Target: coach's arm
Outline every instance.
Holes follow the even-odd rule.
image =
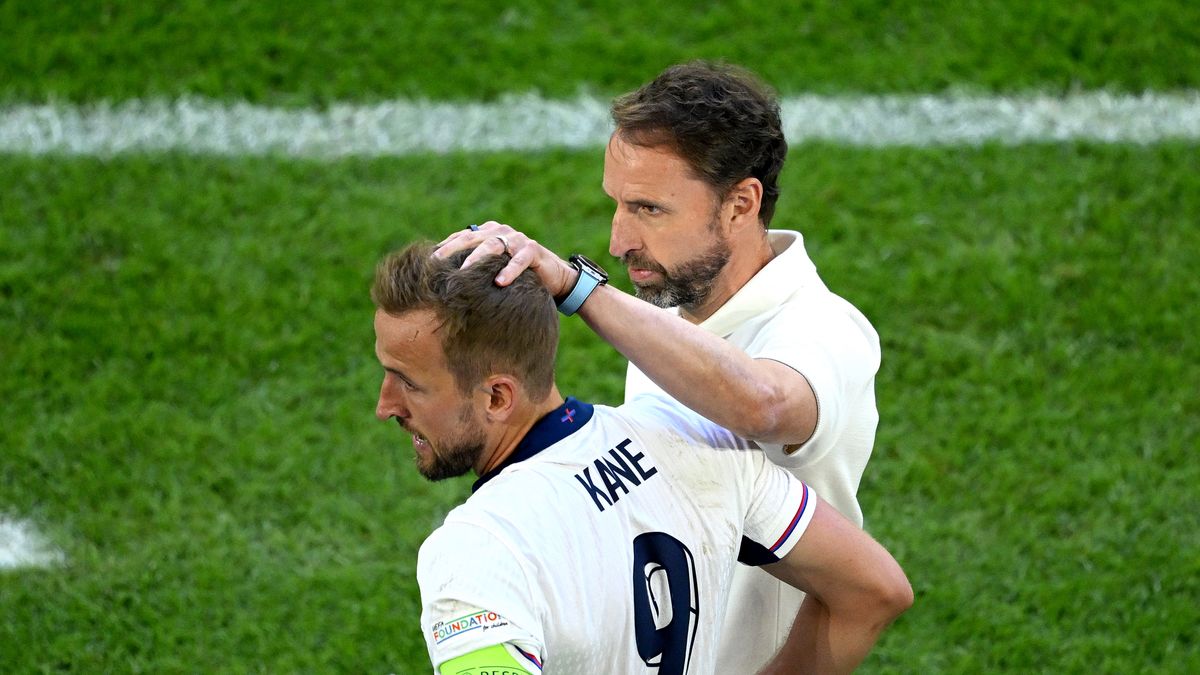
[[[904,572],[888,551],[822,500],[818,502],[812,521],[794,548],[779,562],[761,567],[781,580],[807,593],[787,640],[775,657],[760,671],[760,675],[780,675],[784,673],[850,673],[865,658],[883,630],[913,603],[913,592]]]
[[[786,365],[769,359],[754,359],[737,347],[669,312],[664,311],[608,285],[598,287],[578,312],[591,328],[677,401],[744,438],[775,444],[802,444],[811,438],[818,424],[817,398],[807,378]],[[495,280],[503,287],[525,269],[533,269],[555,298],[566,296],[577,280],[578,272],[554,253],[509,226],[490,221],[476,231],[464,230],[450,235],[440,245],[436,255],[445,256],[467,248],[476,249],[463,263],[465,267],[480,257],[510,251],[512,259]]]

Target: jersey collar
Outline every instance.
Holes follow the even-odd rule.
[[[476,491],[508,466],[530,458],[547,448],[559,442],[579,429],[589,421],[593,414],[594,406],[568,396],[562,405],[539,419],[520,442],[512,453],[497,467],[477,479],[472,486],[472,492]]]
[[[799,291],[808,288],[826,289],[805,249],[802,235],[798,232],[782,230],[768,230],[768,240],[776,256],[730,298],[725,304],[699,325],[704,329],[723,338],[727,337],[747,321],[781,305]]]

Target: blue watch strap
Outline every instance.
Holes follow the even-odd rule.
[[[566,316],[571,316],[577,312],[584,302],[601,282],[602,280],[596,277],[585,268],[579,268],[579,276],[573,289],[563,301],[558,304],[558,310]]]

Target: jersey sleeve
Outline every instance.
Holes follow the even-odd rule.
[[[763,462],[753,484],[749,508],[745,518],[743,539],[738,561],[749,565],[763,565],[777,562],[787,555],[800,539],[810,523],[816,508],[816,494],[811,488],[780,467],[770,462]]]
[[[839,438],[861,397],[873,397],[874,378],[879,368],[881,355],[878,335],[866,319],[853,306],[835,295],[819,302],[798,302],[784,306],[764,322],[756,326],[745,350],[752,358],[773,360],[792,368],[806,379],[817,399],[818,419],[813,435],[803,444],[786,446],[767,444],[759,444],[773,462],[793,468],[805,465],[822,457]]]
[[[430,659],[436,673],[446,674],[440,667],[443,663],[493,646],[507,644],[520,652],[529,663],[539,666],[545,657],[544,636],[540,627],[540,595],[528,582],[522,559],[499,539],[480,526],[461,522],[447,522],[424,542],[418,556],[417,575],[422,601],[421,625]]]

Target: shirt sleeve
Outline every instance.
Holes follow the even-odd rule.
[[[484,528],[469,523],[447,522],[424,542],[418,555],[417,574],[422,604],[421,625],[431,662],[436,670],[447,661],[484,648],[507,643],[527,654],[530,660],[540,663],[545,657],[544,639],[538,618],[540,598],[528,583],[522,559]]]
[[[853,307],[837,296],[831,295],[820,302],[796,302],[782,307],[765,322],[745,329],[755,331],[744,350],[753,358],[774,360],[792,368],[805,378],[816,396],[818,411],[817,425],[812,436],[804,444],[787,446],[768,444],[759,444],[773,462],[792,468],[803,466],[824,456],[842,434],[852,413],[867,396],[873,401],[874,379],[879,367],[881,355],[878,335],[866,319]]]
[[[743,541],[738,561],[751,565],[762,565],[777,562],[787,555],[799,540],[810,523],[816,508],[816,494],[812,489],[785,470],[771,462],[762,462],[752,487],[752,494],[745,520]]]

